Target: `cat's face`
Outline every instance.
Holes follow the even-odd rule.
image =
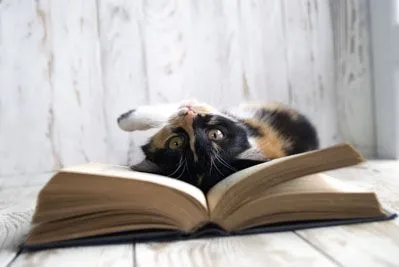
[[[248,151],[251,147],[248,132],[244,125],[237,120],[221,113],[211,107],[204,105],[194,105],[190,104],[181,106],[174,115],[171,116],[168,121],[142,148],[146,158],[144,161],[132,167],[132,169],[142,171],[156,173],[176,178],[197,186],[205,192],[218,182],[227,176],[238,170],[251,166],[260,162],[240,158],[243,152]]]

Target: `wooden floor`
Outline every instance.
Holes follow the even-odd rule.
[[[26,178],[26,186],[21,187],[16,184],[0,184],[0,266],[23,266],[27,267],[48,266],[121,266],[141,266],[145,267],[158,266],[224,266],[329,266],[399,266],[399,220],[358,225],[331,227],[291,232],[205,240],[200,240],[172,243],[133,244],[82,248],[61,249],[28,254],[16,255],[15,248],[29,229],[29,223],[37,194],[41,187],[40,183],[44,181],[52,174],[38,174]],[[333,176],[358,186],[376,191],[381,201],[389,208],[399,212],[399,163],[392,161],[373,161],[361,166],[330,172]]]

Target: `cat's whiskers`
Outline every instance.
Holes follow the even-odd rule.
[[[213,152],[210,156],[211,162],[211,170],[213,165],[217,171],[218,172],[223,176],[224,176],[223,172],[221,172],[219,168],[217,166],[214,161],[216,161],[214,160],[218,158],[214,157],[215,154]]]
[[[211,164],[209,171],[209,175],[210,175],[212,171],[213,164],[212,155],[210,158],[210,166]]]
[[[187,165],[187,159],[185,159],[183,164],[181,165],[184,166],[181,172],[177,178],[175,179],[180,179],[184,173],[185,170]]]
[[[225,161],[220,156],[216,154],[215,156],[217,160],[218,160],[220,164],[233,171],[237,171],[237,169],[233,167]]]
[[[229,164],[220,156],[220,152],[218,147],[215,147],[214,153],[213,153],[215,157],[219,162],[220,164],[233,171],[237,171],[237,169],[233,167]]]
[[[166,175],[168,176],[172,176],[178,172],[179,170],[183,165],[183,157],[180,157],[180,158],[178,166],[175,171],[174,171],[170,174]]]

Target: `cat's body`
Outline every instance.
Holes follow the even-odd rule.
[[[141,106],[122,114],[118,119],[119,126],[122,130],[129,131],[146,130],[152,128],[160,128],[142,148],[146,158],[139,164],[132,166],[133,170],[156,173],[176,178],[197,186],[205,192],[227,176],[241,169],[263,162],[290,155],[313,150],[319,148],[319,143],[316,129],[307,118],[295,110],[278,104],[260,105],[249,105],[245,104],[225,111],[220,111],[211,106],[195,101],[184,101],[178,104]]]

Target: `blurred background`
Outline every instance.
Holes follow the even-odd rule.
[[[197,1],[175,0],[145,0],[135,1],[113,0],[55,0],[51,1],[1,0],[0,5],[0,186],[41,183],[53,171],[65,166],[92,161],[125,164],[139,156],[138,146],[145,136],[123,132],[117,127],[116,118],[122,113],[140,104],[176,102],[186,98],[194,98],[218,106],[236,105],[245,101],[279,101],[292,106],[310,117],[320,131],[322,147],[346,141],[353,144],[368,158],[394,158],[398,156],[396,103],[399,103],[394,82],[395,44],[399,10],[393,1],[341,0],[205,0]]]

